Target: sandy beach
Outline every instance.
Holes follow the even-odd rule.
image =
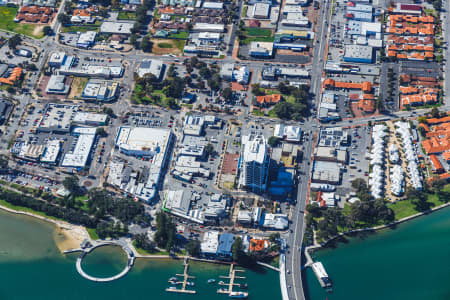
[[[20,211],[16,210],[0,205],[0,209],[2,209],[11,213],[25,215],[49,222],[55,224],[56,226],[54,233],[54,239],[58,249],[62,252],[69,249],[78,248],[84,239],[89,239],[89,235],[86,229],[82,226],[74,225],[67,222],[52,219],[42,216],[27,212]]]
[[[54,236],[55,242],[59,250],[62,252],[70,249],[79,248],[81,243],[87,238],[89,238],[88,234],[84,227],[72,225],[66,226],[60,226],[58,224],[54,232]]]

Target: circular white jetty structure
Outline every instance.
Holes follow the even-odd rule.
[[[134,264],[135,258],[132,251],[127,247],[121,244],[117,243],[105,242],[107,243],[102,243],[98,244],[91,248],[82,251],[82,254],[77,258],[76,265],[77,272],[86,279],[96,282],[108,282],[116,280],[121,278],[126,275]],[[96,248],[104,246],[109,246],[112,245],[120,246],[127,254],[127,264],[125,268],[117,275],[105,278],[101,278],[92,276],[85,273],[81,266],[83,258],[90,252]]]

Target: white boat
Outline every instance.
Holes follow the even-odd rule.
[[[210,279],[209,278],[208,283],[215,283],[215,279]]]
[[[244,299],[248,297],[248,293],[246,292],[236,291],[234,292],[230,292],[229,297],[233,298],[237,298]]]

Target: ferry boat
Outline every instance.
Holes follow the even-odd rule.
[[[238,291],[234,291],[236,292],[230,292],[229,297],[233,298],[237,298],[244,299],[248,297],[248,293],[246,292]]]
[[[322,263],[320,262],[316,262],[311,265],[314,272],[320,283],[322,287],[327,288],[331,287],[332,285],[331,280],[325,270]]]
[[[211,283],[215,283],[216,280],[214,279],[208,279],[208,281],[206,282]]]

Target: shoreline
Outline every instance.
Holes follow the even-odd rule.
[[[0,205],[0,209],[10,213],[31,217],[54,224],[55,228],[53,235],[54,240],[57,247],[62,254],[63,251],[79,247],[83,240],[89,238],[89,234],[84,226],[76,225],[63,221],[56,220],[46,217],[32,213],[13,209]]]
[[[374,231],[374,232],[385,229],[404,223],[422,216],[431,214],[434,212],[450,206],[450,201],[441,205],[434,207],[429,210],[424,212],[420,212],[413,215],[408,216],[393,222],[386,224],[373,227],[357,229],[346,231],[338,234],[321,243],[309,246],[305,248],[305,252],[306,262],[304,266],[305,268],[311,265],[313,262],[310,251],[314,252],[321,249],[326,247],[328,243],[339,238],[350,234],[369,231]]]

